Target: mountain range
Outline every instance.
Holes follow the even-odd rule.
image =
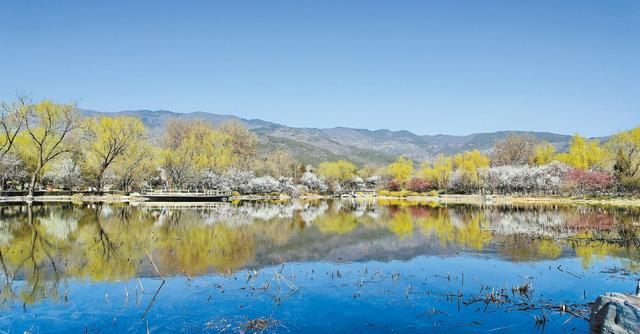
[[[505,131],[464,135],[419,135],[406,130],[394,131],[384,129],[372,130],[343,127],[325,128],[298,128],[256,119],[246,119],[231,115],[225,115],[202,112],[180,113],[164,110],[137,110],[114,112],[102,112],[90,110],[81,110],[85,116],[132,116],[141,120],[148,129],[152,140],[159,138],[167,121],[172,118],[199,119],[216,126],[227,121],[238,121],[260,137],[262,153],[280,149],[289,150],[300,162],[314,164],[329,160],[346,159],[361,165],[383,165],[393,161],[399,156],[405,156],[417,162],[434,159],[438,154],[453,154],[468,150],[478,149],[486,153],[490,151],[495,142],[511,134],[526,134],[551,143],[560,151],[565,150],[572,136],[547,132],[517,131]]]

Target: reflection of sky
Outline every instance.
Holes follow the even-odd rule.
[[[151,332],[205,331],[207,322],[211,325],[210,332],[216,333],[228,326],[229,333],[246,318],[271,317],[282,322],[276,332],[304,332],[308,333],[335,332],[373,333],[394,331],[407,332],[446,331],[451,333],[477,331],[484,332],[498,328],[511,333],[540,333],[534,326],[533,316],[541,312],[506,311],[511,305],[490,305],[486,308],[482,302],[467,306],[446,296],[461,293],[463,301],[474,299],[482,285],[497,290],[505,287],[511,299],[519,301],[519,297],[511,295],[511,288],[528,281],[532,283],[534,302],[558,304],[588,303],[601,293],[611,291],[631,292],[635,283],[632,279],[612,279],[600,271],[619,262],[611,258],[585,271],[577,259],[565,259],[527,263],[514,263],[492,257],[469,254],[452,257],[418,257],[408,261],[352,263],[319,262],[286,264],[281,274],[300,290],[294,294],[284,281],[275,278],[280,266],[259,269],[257,276],[247,282],[247,271],[238,272],[232,277],[213,275],[189,279],[181,276],[168,278],[146,318]],[[26,329],[42,333],[65,332],[82,332],[85,327],[113,332],[146,332],[147,322],[139,320],[160,283],[157,279],[142,279],[145,292],[136,306],[137,282],[133,279],[125,282],[92,284],[73,281],[69,284],[68,302],[46,302],[26,307],[25,312],[17,306],[0,318],[0,329],[10,332],[20,332]],[[550,319],[544,331],[549,333],[571,330],[586,332],[587,322],[554,312],[546,312]],[[269,283],[267,291],[255,290]],[[583,277],[578,279],[565,272],[574,273]],[[127,302],[125,295],[125,284],[129,293]],[[559,265],[566,272],[556,270]]]

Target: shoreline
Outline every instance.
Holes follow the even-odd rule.
[[[445,204],[460,204],[483,205],[605,205],[625,207],[640,207],[640,197],[593,198],[574,198],[563,196],[524,196],[502,195],[444,195],[440,196],[413,196],[405,197],[406,200],[422,202],[433,202]]]
[[[361,200],[404,201],[419,203],[458,204],[465,205],[604,205],[624,207],[640,207],[640,197],[589,198],[574,198],[563,196],[517,196],[507,195],[447,194],[437,196],[417,195],[404,197],[400,196],[369,196],[341,197],[350,199]],[[143,196],[105,195],[100,196],[96,195],[85,196],[73,195],[56,195],[52,196],[39,196],[31,198],[18,196],[14,197],[0,197],[0,204],[6,204],[32,202],[44,203],[65,202],[94,202],[117,203],[131,203],[135,204],[148,203]],[[241,195],[243,196],[232,196],[229,201],[276,200],[290,200],[294,199],[315,200],[324,200],[342,198],[338,196],[308,195],[293,197],[284,195],[278,196]],[[203,202],[191,202],[186,201],[176,203],[187,204],[203,204]],[[171,203],[169,202],[152,202],[156,203]],[[205,203],[218,203],[216,202],[204,202]]]

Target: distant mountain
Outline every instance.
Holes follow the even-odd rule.
[[[263,152],[281,149],[290,150],[301,162],[315,164],[323,161],[341,159],[347,159],[361,165],[384,165],[394,160],[399,156],[406,156],[416,161],[431,160],[439,154],[453,154],[468,150],[477,149],[486,152],[490,151],[495,142],[513,133],[530,135],[538,139],[550,142],[560,150],[565,150],[572,136],[547,132],[505,131],[489,133],[480,133],[463,136],[445,135],[418,135],[408,131],[372,130],[341,127],[329,128],[296,128],[257,119],[246,119],[231,115],[214,114],[203,112],[179,113],[163,110],[138,110],[107,113],[89,110],[83,110],[84,115],[89,116],[110,115],[126,115],[138,118],[148,127],[152,138],[157,138],[161,133],[167,121],[172,118],[200,119],[216,126],[226,121],[237,120],[259,136]]]

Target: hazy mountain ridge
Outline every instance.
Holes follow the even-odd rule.
[[[139,118],[149,129],[152,138],[157,138],[168,120],[172,118],[201,119],[215,126],[225,121],[236,120],[240,122],[260,137],[263,152],[279,149],[289,150],[302,162],[314,164],[323,161],[344,158],[362,165],[372,164],[374,165],[387,164],[401,154],[417,161],[432,159],[439,154],[453,154],[468,150],[477,149],[488,152],[496,141],[512,133],[527,134],[552,143],[561,151],[567,147],[571,136],[547,132],[517,131],[502,131],[490,133],[477,133],[464,136],[439,134],[435,135],[418,135],[406,130],[394,131],[385,129],[373,130],[343,127],[323,128],[297,128],[257,119],[246,119],[231,115],[212,114],[205,112],[180,113],[164,110],[134,110],[109,113],[89,110],[83,110],[84,116],[113,115],[125,115]]]

